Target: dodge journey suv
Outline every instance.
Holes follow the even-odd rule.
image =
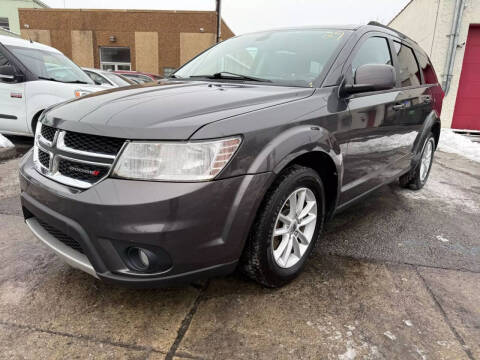
[[[308,28],[267,31],[235,37],[210,48],[177,70],[171,78],[154,83],[104,91],[48,108],[40,116],[33,149],[23,160],[21,167],[21,199],[26,222],[33,233],[69,264],[107,282],[137,286],[158,286],[230,273],[237,267],[251,278],[269,287],[283,286],[300,273],[319,238],[326,220],[380,186],[398,180],[401,186],[419,190],[427,181],[440,134],[440,115],[443,93],[427,55],[417,44],[402,34],[374,23],[360,27]]]

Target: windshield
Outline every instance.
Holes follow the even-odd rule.
[[[69,83],[73,82],[93,84],[93,81],[74,63],[62,54],[60,53],[53,52],[30,48],[11,46],[6,46],[29,70],[37,76],[57,81]]]
[[[311,87],[313,82],[321,73],[335,51],[345,39],[349,31],[339,30],[310,29],[306,30],[286,30],[249,34],[227,40],[208,50],[179,69],[174,75],[178,78],[185,78],[207,76],[222,73],[231,80],[237,75],[237,80],[249,80],[240,76],[255,78],[273,83],[286,85]]]

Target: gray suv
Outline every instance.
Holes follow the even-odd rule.
[[[357,27],[287,29],[261,32],[235,37],[210,48],[183,66],[170,79],[93,94],[49,108],[40,117],[33,150],[23,158],[20,172],[22,205],[26,222],[34,234],[69,264],[107,282],[136,286],[158,286],[231,273],[237,267],[250,277],[267,286],[276,287],[286,284],[300,273],[319,238],[325,222],[335,214],[382,185],[399,179],[401,186],[420,190],[427,180],[440,133],[440,115],[443,93],[427,55],[417,44],[402,34],[374,23]]]

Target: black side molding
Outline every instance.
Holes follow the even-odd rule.
[[[4,114],[0,114],[0,118],[2,118],[12,120],[17,120],[17,116],[10,115]]]

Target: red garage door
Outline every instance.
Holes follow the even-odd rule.
[[[452,123],[452,128],[457,129],[480,130],[480,25],[472,25],[469,30],[461,74]]]

